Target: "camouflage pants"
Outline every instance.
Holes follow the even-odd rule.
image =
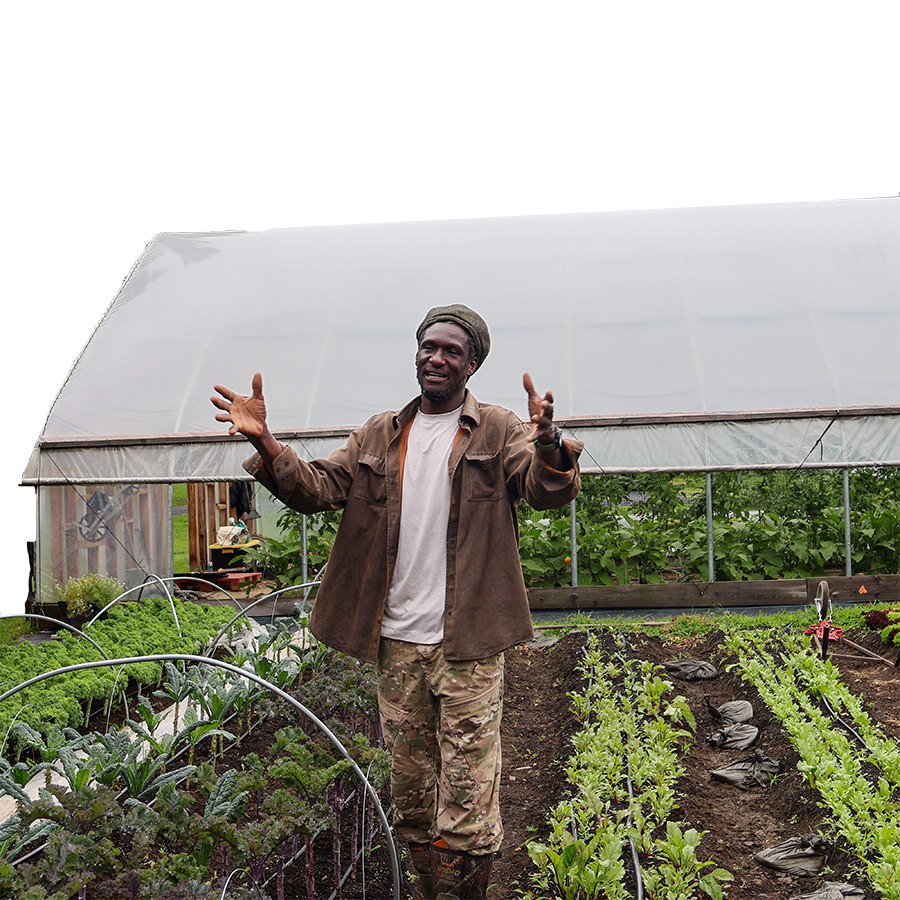
[[[499,807],[501,760],[500,739],[504,662],[503,653],[482,660],[459,662],[445,660],[442,645],[421,645],[381,638],[378,662],[379,707],[386,744],[391,754],[391,791],[395,807],[394,824],[399,837],[416,844],[442,836],[450,849],[474,853],[494,852],[501,846],[502,830]]]

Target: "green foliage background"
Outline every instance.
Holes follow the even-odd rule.
[[[577,506],[578,581],[582,586],[693,580],[708,581],[705,475],[663,473],[636,475],[585,475]],[[712,473],[716,580],[748,580],[809,577],[844,571],[843,477],[840,470],[820,470]],[[851,470],[850,482],[852,560],[854,574],[892,574],[900,570],[900,469],[883,467]],[[552,511],[535,511],[523,504],[519,506],[520,554],[526,584],[537,588],[572,584],[570,507]],[[302,583],[301,514],[285,509],[278,519],[281,537],[273,537],[247,560],[260,565],[279,587]],[[309,578],[314,578],[328,559],[340,519],[340,511],[308,516]]]

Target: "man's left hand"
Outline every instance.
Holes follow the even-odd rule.
[[[553,423],[553,395],[549,390],[542,399],[536,392],[530,375],[526,372],[523,376],[523,385],[528,395],[529,415],[533,426],[529,439],[545,445],[553,444],[555,440],[555,431]]]

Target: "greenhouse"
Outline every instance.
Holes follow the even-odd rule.
[[[403,406],[417,390],[413,367],[416,327],[430,306],[462,301],[480,312],[492,328],[492,353],[470,385],[477,398],[526,413],[521,373],[530,372],[539,391],[552,389],[564,430],[587,444],[582,462],[585,472],[688,472],[900,465],[900,199],[886,199],[281,229],[259,232],[160,234],[148,244],[77,359],[48,414],[21,482],[37,491],[37,580],[39,597],[70,576],[103,569],[134,585],[148,573],[172,574],[171,488],[176,483],[219,485],[243,482],[247,443],[217,425],[209,398],[216,382],[247,393],[255,370],[263,373],[271,430],[307,459],[326,455],[373,413]]]

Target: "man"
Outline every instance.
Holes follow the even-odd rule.
[[[397,833],[408,842],[424,897],[485,898],[492,859],[503,838],[498,802],[504,649],[532,637],[531,619],[518,554],[517,504],[521,498],[537,509],[558,508],[575,498],[581,485],[577,462],[582,444],[562,441],[560,430],[553,425],[553,394],[538,397],[528,373],[523,376],[532,427],[508,410],[477,402],[466,385],[491,350],[486,322],[470,308],[456,304],[430,310],[417,330],[416,371],[421,393],[401,411],[378,414],[351,435],[346,446],[325,459],[306,463],[276,440],[267,427],[261,375],[255,374],[250,398],[216,385],[217,421],[231,423],[230,433],[245,434],[257,452],[244,467],[287,505],[304,513],[343,508],[342,521],[311,617],[310,628],[323,643],[377,665],[380,714],[391,759],[391,787]]]

